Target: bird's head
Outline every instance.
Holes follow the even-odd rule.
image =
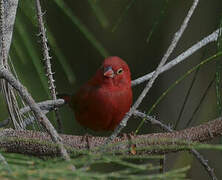
[[[108,84],[112,86],[120,86],[124,85],[131,86],[131,77],[130,70],[126,62],[120,58],[116,56],[113,56],[106,58],[99,69],[98,70],[95,77],[99,79],[100,83],[104,84]]]

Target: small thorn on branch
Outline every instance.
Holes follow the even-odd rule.
[[[41,5],[39,0],[36,0],[36,6],[38,21],[39,28],[41,33],[41,42],[43,54],[43,57],[46,71],[46,75],[48,79],[49,91],[50,89],[52,99],[55,100],[56,100],[56,87],[54,84],[55,80],[54,80],[52,71],[51,66],[51,61],[52,57],[49,55],[49,51],[50,49],[47,43],[48,42],[46,34],[46,29],[44,25],[43,16],[45,13],[42,12]],[[62,123],[57,110],[55,110],[55,113],[58,127],[58,131],[61,132],[62,132]]]

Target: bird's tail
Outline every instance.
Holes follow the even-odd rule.
[[[57,97],[58,98],[64,99],[65,103],[69,103],[71,100],[71,95],[69,94],[62,93],[64,94],[58,94]]]

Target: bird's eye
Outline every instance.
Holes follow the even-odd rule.
[[[117,74],[122,74],[123,73],[123,69],[121,68],[120,67],[117,71]]]

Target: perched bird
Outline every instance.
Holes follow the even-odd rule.
[[[63,98],[69,105],[74,112],[76,120],[84,127],[89,128],[95,131],[113,131],[118,125],[124,116],[126,112],[128,112],[132,103],[132,99],[131,78],[130,70],[128,66],[125,61],[120,58],[116,56],[112,56],[105,59],[100,68],[96,72],[94,76],[77,91],[74,95],[70,96],[63,96]]]

